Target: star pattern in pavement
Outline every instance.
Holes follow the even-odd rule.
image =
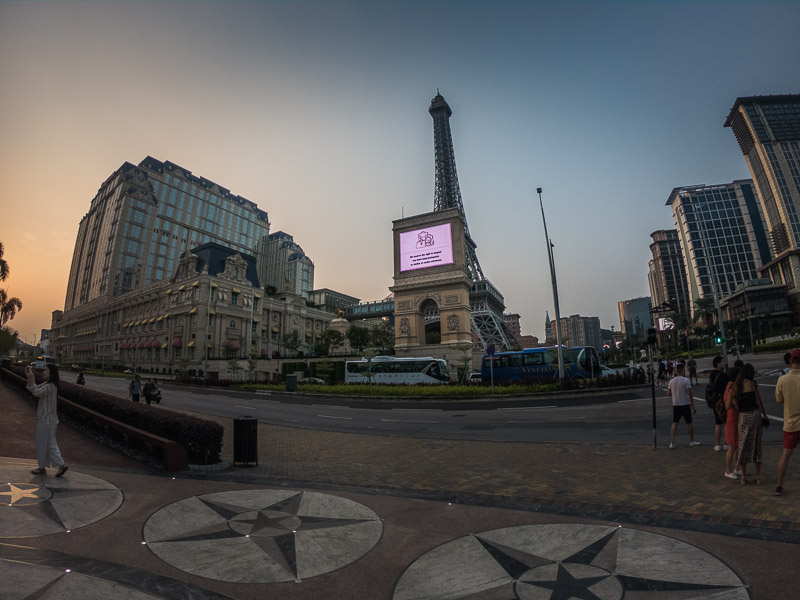
[[[46,488],[37,484],[27,483],[10,483],[0,485],[0,504],[5,504],[11,506],[20,506],[34,504],[46,501],[52,496],[52,492]]]
[[[171,547],[187,549],[186,543],[197,543],[225,554],[231,559],[263,564],[259,581],[276,581],[297,580],[332,570],[329,566],[346,564],[368,551],[379,537],[382,527],[376,515],[364,507],[348,500],[313,492],[279,492],[263,490],[261,498],[254,498],[253,493],[224,492],[193,498],[195,504],[199,503],[201,517],[198,522],[185,522],[186,527],[167,522],[172,511],[183,514],[186,509],[179,506],[166,507],[153,515],[146,526],[145,537],[150,548],[165,561],[193,573],[196,566],[185,563],[174,554]],[[235,581],[237,575],[209,566],[222,580]],[[203,576],[215,578],[207,568]],[[312,552],[323,556],[309,556]]]

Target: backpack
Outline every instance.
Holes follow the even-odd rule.
[[[718,374],[717,372],[711,374],[709,381],[705,388],[704,395],[707,405],[707,406],[713,410],[715,408],[718,398],[718,394],[715,386],[715,382]]]

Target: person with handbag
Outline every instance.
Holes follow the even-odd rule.
[[[739,412],[738,425],[738,461],[741,473],[740,480],[741,486],[748,483],[746,470],[748,463],[753,462],[755,466],[755,482],[758,486],[761,482],[762,438],[763,420],[766,416],[758,387],[754,379],[755,370],[751,363],[747,363],[740,371],[731,389],[732,393],[731,405]]]

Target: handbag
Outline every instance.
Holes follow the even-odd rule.
[[[769,417],[766,414],[762,414],[762,416],[761,423],[763,427],[769,427],[770,425],[770,421]]]

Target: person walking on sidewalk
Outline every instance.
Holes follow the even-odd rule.
[[[758,486],[761,482],[760,476],[762,457],[762,418],[765,413],[759,390],[754,378],[754,367],[748,362],[740,371],[732,387],[732,405],[739,411],[738,424],[738,461],[741,473],[740,480],[742,485],[748,484],[746,469],[748,463],[753,462],[755,466],[755,482]]]
[[[694,431],[692,414],[696,412],[690,381],[684,375],[684,365],[678,365],[676,376],[670,380],[667,390],[667,396],[671,396],[673,407],[673,422],[671,428],[669,449],[675,449],[675,436],[678,424],[681,418],[687,423],[690,440],[689,446],[699,446],[701,443],[694,439]]]
[[[139,375],[137,374],[131,381],[129,385],[129,391],[131,398],[134,402],[140,402],[141,386],[141,380]]]
[[[36,446],[38,467],[30,472],[35,475],[44,475],[48,466],[58,467],[56,477],[62,477],[68,468],[63,459],[56,440],[56,430],[58,422],[57,411],[57,402],[59,379],[58,369],[55,365],[47,364],[43,371],[42,377],[43,381],[37,386],[33,370],[30,366],[25,368],[27,379],[27,388],[38,400],[37,411]]]
[[[779,462],[777,484],[775,494],[780,497],[783,493],[783,483],[790,457],[797,446],[800,435],[800,349],[796,348],[792,350],[790,357],[791,371],[785,375],[781,376],[778,380],[776,388],[776,402],[783,405],[784,413],[783,438],[783,451]]]
[[[712,402],[708,405],[712,410],[714,414],[715,424],[715,442],[714,451],[718,452],[726,449],[723,444],[722,437],[724,421],[722,414],[725,412],[719,409],[724,405],[724,393],[730,379],[726,371],[726,363],[722,356],[718,356],[713,359],[713,369],[709,377],[709,385],[714,387],[714,394]],[[723,405],[718,407],[719,404]]]

